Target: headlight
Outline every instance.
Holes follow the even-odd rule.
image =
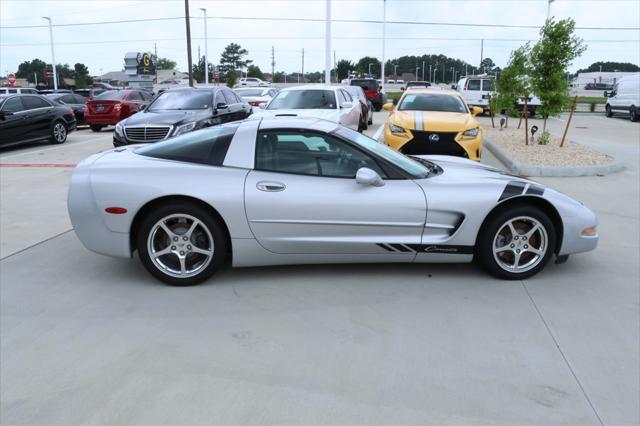
[[[174,132],[174,136],[177,136],[191,131],[194,130],[195,126],[196,126],[196,122],[191,122],[178,126]]]
[[[394,124],[390,123],[389,126],[389,128],[392,134],[405,134],[406,132],[407,131],[403,128]]]
[[[118,122],[115,127],[115,133],[120,136],[124,136],[124,135],[123,131],[124,127],[122,124],[122,122]]]
[[[479,128],[472,128],[474,129],[469,129],[463,132],[463,136],[468,137],[477,137],[479,133]]]

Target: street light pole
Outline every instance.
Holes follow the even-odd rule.
[[[425,61],[422,61],[422,81],[425,81],[424,75],[425,73]]]
[[[373,63],[369,63],[368,66],[368,73],[370,77],[372,75],[371,70],[371,65],[373,65]]]
[[[326,0],[326,6],[325,29],[325,84],[330,85],[331,83],[331,0]]]
[[[397,80],[397,70],[398,66],[396,63],[394,66],[394,80]]]
[[[200,8],[200,10],[202,10],[204,14],[204,26],[205,48],[204,57],[205,61],[204,66],[205,82],[205,86],[208,86],[209,82],[208,69],[208,53],[207,30],[207,13],[206,8]]]
[[[383,0],[383,20],[382,43],[382,50],[381,73],[381,84],[380,91],[384,94],[385,74],[384,70],[385,66],[385,54],[386,32],[386,0]]]
[[[418,75],[420,67],[416,67],[415,76],[416,81],[419,78]]]
[[[433,65],[429,64],[429,82],[431,82],[432,72],[432,66]]]
[[[547,21],[550,17],[550,11],[551,3],[555,0],[548,0],[547,11]]]
[[[190,21],[189,10],[189,1],[185,0],[185,20],[186,28],[187,48],[188,70],[189,82],[189,86],[194,87],[193,80],[192,59],[191,44]]]
[[[453,85],[453,81],[455,78],[454,69],[455,68],[451,67],[452,77],[452,83]]]
[[[49,17],[43,17],[44,20],[45,18],[48,22],[50,35],[50,45],[51,51],[52,65],[53,77],[54,87],[54,91],[58,91],[57,75],[55,59],[54,52],[54,45],[53,40],[52,25],[51,18]]]

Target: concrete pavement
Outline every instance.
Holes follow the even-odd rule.
[[[71,231],[57,235],[69,228],[64,202],[69,169],[1,167],[0,356],[0,424],[377,424],[631,425],[639,423],[639,297],[640,225],[638,185],[640,126],[623,119],[604,120],[584,118],[574,122],[576,133],[584,131],[583,142],[625,160],[627,167],[623,172],[603,177],[538,179],[584,202],[599,215],[601,243],[596,251],[572,257],[565,265],[550,265],[542,274],[522,282],[497,281],[472,265],[344,265],[225,269],[205,284],[194,288],[167,288],[151,278],[137,261],[106,258],[85,250]],[[45,145],[0,152],[0,163],[73,163],[93,152],[109,147],[111,135],[79,131],[61,148]],[[386,114],[376,113],[375,123],[381,123]],[[553,132],[561,128],[560,123],[549,123]],[[496,164],[486,152],[483,161]]]

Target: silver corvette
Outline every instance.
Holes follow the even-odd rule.
[[[475,259],[490,273],[504,279],[523,279],[540,271],[554,256],[560,264],[571,254],[595,249],[598,240],[596,215],[584,205],[554,190],[469,160],[445,156],[406,157],[355,131],[325,120],[296,118],[268,118],[226,124],[189,133],[173,139],[150,145],[132,145],[96,154],[79,163],[72,176],[67,205],[76,234],[87,248],[106,255],[129,258],[136,249],[145,268],[160,280],[173,285],[193,285],[207,279],[228,260],[235,267],[288,264],[378,262],[469,262]]]

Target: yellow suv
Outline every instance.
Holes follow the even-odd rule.
[[[469,108],[460,94],[456,91],[432,89],[410,89],[403,94],[395,106],[391,103],[387,103],[382,107],[391,113],[384,126],[384,143],[393,149],[408,155],[448,155],[457,156],[479,161],[480,157],[483,138],[483,131],[475,117],[482,112],[482,108],[475,107]]]

